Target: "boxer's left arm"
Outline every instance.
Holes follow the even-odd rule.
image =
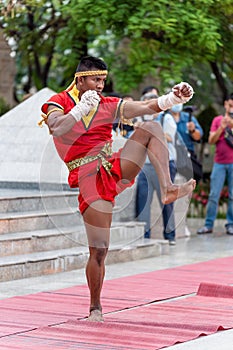
[[[123,114],[125,119],[131,119],[138,116],[146,114],[152,114],[156,113],[170,109],[173,105],[188,102],[193,96],[193,89],[188,83],[182,82],[182,83],[175,85],[170,93],[161,96],[156,99],[152,99],[145,101],[124,101]]]

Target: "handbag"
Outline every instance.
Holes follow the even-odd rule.
[[[187,151],[186,146],[181,152],[181,147],[176,145],[177,157],[177,165],[176,163],[178,173],[185,177],[188,180],[192,178],[196,179],[196,183],[198,183],[203,177],[203,167],[201,163],[198,159],[196,154],[193,152]]]
[[[233,130],[229,127],[228,126],[225,128],[225,132],[224,137],[228,145],[233,148]]]
[[[198,159],[196,154],[193,152],[191,152],[191,158],[193,174],[193,178],[195,179],[197,183],[203,178],[203,169],[202,165]]]
[[[192,168],[191,155],[189,151],[187,149],[181,135],[177,132],[176,132],[174,145],[176,150],[176,164],[177,172],[181,175],[188,179],[192,177]]]

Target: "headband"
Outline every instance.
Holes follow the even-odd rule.
[[[75,73],[74,78],[72,82],[66,89],[66,91],[69,91],[73,89],[74,87],[77,90],[76,88],[75,81],[76,78],[82,76],[86,76],[103,75],[107,75],[108,73],[108,71],[106,70],[94,70],[92,71],[80,71]]]
[[[75,73],[75,78],[77,77],[84,76],[88,76],[103,75],[107,75],[108,73],[108,71],[106,70],[95,70],[91,71],[80,71]]]

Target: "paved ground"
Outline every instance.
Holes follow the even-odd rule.
[[[201,220],[189,220],[188,223],[191,233],[191,237],[179,238],[175,247],[170,247],[170,254],[153,258],[106,266],[106,279],[111,279],[146,272],[194,263],[233,255],[233,236],[229,236],[225,234],[224,221],[220,221],[216,222],[214,233],[201,236],[196,235],[196,229],[204,222]],[[86,283],[85,274],[84,269],[70,272],[53,275],[27,279],[5,282],[0,283],[0,299],[2,299],[17,295],[23,295],[43,291],[54,290],[80,284]],[[233,350],[233,330],[219,332],[210,336],[198,338],[199,339],[165,348],[169,350],[216,350]]]

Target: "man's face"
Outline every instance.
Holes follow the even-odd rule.
[[[225,101],[224,107],[225,107],[226,114],[231,117],[233,118],[233,101],[232,99],[228,99],[230,100]]]
[[[103,89],[104,89],[105,83],[107,76],[105,75],[95,75],[97,76],[93,76],[79,77],[78,84],[78,89],[83,93],[88,90],[94,90],[98,93],[102,93]]]
[[[159,96],[159,94],[156,88],[154,88],[149,92],[158,96]]]

